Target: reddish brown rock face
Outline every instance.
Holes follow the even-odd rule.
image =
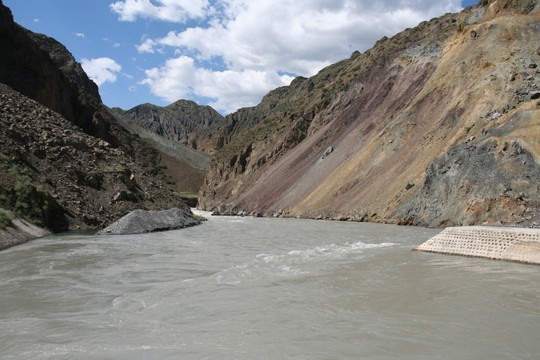
[[[288,88],[280,91],[289,95],[274,98],[273,111],[255,126],[237,133],[214,157],[199,199],[200,208],[228,213],[246,213],[359,220],[435,226],[484,223],[512,223],[534,226],[539,207],[540,113],[538,101],[540,75],[536,69],[540,60],[537,47],[540,42],[540,12],[532,12],[526,1],[490,2],[455,15],[447,15],[404,31],[390,39],[383,38],[371,50],[326,68],[311,79],[298,79]],[[487,215],[471,214],[471,204],[482,204],[490,203],[495,210]],[[447,172],[433,170],[434,163],[449,167]],[[520,147],[520,154],[510,156],[511,146]],[[520,197],[520,201],[501,201],[506,197]],[[519,216],[522,206],[529,210],[528,215]],[[457,161],[468,166],[452,166]],[[323,156],[330,146],[334,151]]]

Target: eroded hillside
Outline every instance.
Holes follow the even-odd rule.
[[[271,113],[256,125],[235,135],[214,157],[198,202],[201,208],[226,213],[245,213],[386,222],[431,226],[488,223],[499,223],[538,226],[540,205],[540,99],[539,73],[540,15],[538,1],[485,1],[458,14],[449,14],[404,31],[389,39],[384,37],[370,50],[328,67],[310,79],[298,78],[288,87],[277,90],[283,95],[274,102]]]

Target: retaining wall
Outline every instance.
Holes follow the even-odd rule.
[[[540,265],[540,229],[517,228],[501,227],[477,226],[471,226],[469,227],[449,227],[414,249],[416,251],[422,251],[446,254],[469,256],[536,264]]]

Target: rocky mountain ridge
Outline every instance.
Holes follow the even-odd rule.
[[[169,105],[164,107],[151,104],[142,104],[125,111],[118,108],[113,109],[130,126],[138,127],[166,138],[172,140],[187,144],[189,135],[197,129],[204,128],[223,122],[224,117],[211,107],[199,105],[192,101],[186,100],[179,100]]]
[[[35,33],[26,29],[22,28],[26,33],[41,49],[47,53],[49,57],[69,79],[73,82],[85,93],[93,97],[101,103],[101,98],[99,94],[98,86],[94,82],[90,80],[80,64],[75,59],[65,46],[54,39],[42,34]]]
[[[326,68],[310,79],[298,78],[288,87],[276,90],[280,93],[262,119],[252,119],[255,125],[237,133],[215,154],[199,199],[199,208],[226,214],[256,214],[382,222],[429,226],[465,225],[486,223],[537,226],[540,220],[539,170],[540,148],[539,78],[540,8],[536,0],[486,0],[457,14],[449,14],[424,22],[393,37],[380,39],[372,49]],[[264,113],[262,104],[248,111]]]
[[[0,82],[33,99],[63,116],[77,126],[81,127],[86,133],[100,138],[116,146],[123,141],[113,134],[119,127],[103,106],[95,91],[95,87],[69,53],[69,55],[58,55],[66,49],[53,39],[48,38],[42,35],[33,35],[27,30],[15,23],[10,10],[0,3],[0,48],[4,49],[0,60]],[[67,63],[73,64],[74,71],[66,73],[62,71],[68,69]],[[77,84],[82,82],[88,84],[89,93]],[[51,57],[46,49],[50,50],[54,53]]]

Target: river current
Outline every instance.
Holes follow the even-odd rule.
[[[438,232],[430,229],[375,224],[242,217],[209,217],[209,221],[199,226],[175,231],[131,236],[102,236],[67,234],[44,238],[0,252],[0,359],[351,359],[538,359],[540,352],[540,266],[416,252],[410,250]]]

